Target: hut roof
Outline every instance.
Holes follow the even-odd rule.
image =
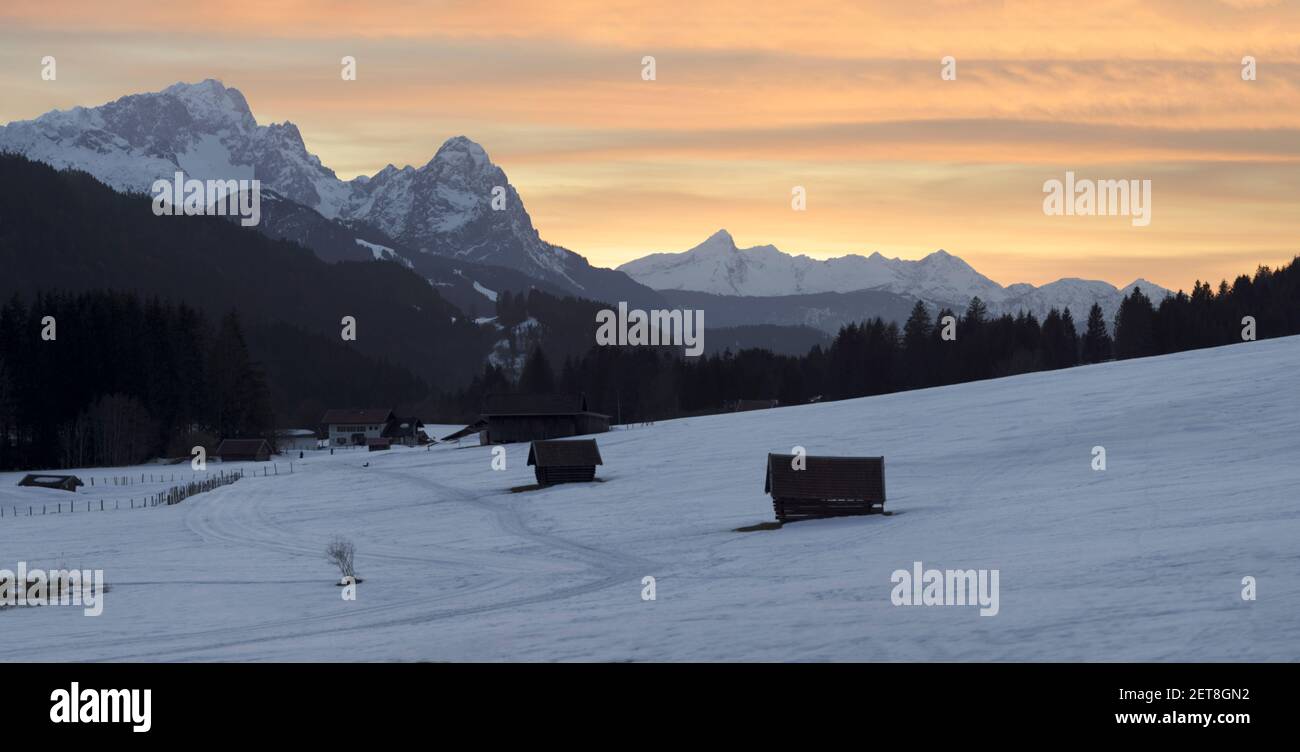
[[[582,439],[578,440],[536,440],[531,443],[527,462],[528,466],[553,467],[593,466],[603,464],[596,441],[592,439]]]
[[[390,409],[377,408],[373,409],[329,409],[322,418],[321,423],[325,425],[346,424],[383,424],[394,418],[394,412]]]
[[[445,442],[449,441],[453,441],[478,432],[487,426],[486,420],[480,419],[453,433],[443,437],[441,441]]]
[[[76,475],[28,474],[19,481],[18,485],[75,491],[78,486],[85,485]]]
[[[488,416],[560,415],[568,415],[588,412],[587,401],[584,394],[490,394],[485,397],[482,414]]]
[[[793,469],[794,454],[768,454],[768,465],[764,491],[775,497],[793,499],[859,499],[877,501],[884,501],[884,457],[840,457],[806,456],[804,470]]]
[[[269,454],[270,450],[270,444],[264,439],[226,439],[221,441],[215,453],[219,456],[225,453],[240,454],[257,454],[264,448]]]

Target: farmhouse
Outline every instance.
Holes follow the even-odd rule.
[[[764,491],[771,495],[776,518],[780,521],[832,516],[869,514],[877,504],[884,513],[885,496],[884,457],[836,457],[769,454]]]
[[[368,439],[382,438],[392,423],[398,422],[392,409],[332,409],[327,411],[321,420],[330,446],[364,445]]]
[[[610,416],[589,411],[585,395],[543,394],[491,394],[485,398],[482,416],[487,425],[486,431],[480,434],[482,443],[509,443],[608,432]]]
[[[590,482],[594,480],[596,466],[603,464],[596,441],[592,439],[578,440],[538,440],[531,443],[527,461],[527,465],[535,467],[535,474],[538,484],[545,485],[573,482]]]
[[[265,462],[269,460],[272,453],[271,445],[264,439],[225,439],[220,444],[214,454],[224,462],[249,461]]]

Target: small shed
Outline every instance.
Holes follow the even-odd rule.
[[[77,476],[69,475],[29,474],[19,481],[18,486],[36,487],[76,492],[77,488],[85,484]]]
[[[886,499],[884,457],[845,457],[803,456],[797,464],[795,454],[768,454],[765,492],[771,495],[776,518],[780,521],[847,515],[870,514],[877,505],[883,514]]]
[[[594,480],[596,466],[603,464],[596,441],[592,438],[583,440],[536,440],[531,443],[527,461],[527,465],[535,467],[535,474],[538,484],[545,485],[573,482],[590,482]]]
[[[386,451],[391,449],[391,439],[387,438],[372,438],[365,441],[369,452],[380,451]]]
[[[269,460],[272,452],[269,442],[264,439],[225,439],[219,445],[215,453],[223,462],[250,461],[263,462]]]

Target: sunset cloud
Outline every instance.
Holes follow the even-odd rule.
[[[1034,2],[730,3],[517,2],[225,3],[218,9],[136,2],[49,4],[21,0],[0,6],[0,123],[213,76],[243,91],[260,122],[291,120],[299,125],[309,149],[345,177],[373,173],[388,164],[424,164],[447,137],[463,133],[482,143],[517,185],[543,237],[611,266],[651,251],[685,249],[725,225],[742,244],[767,243],[817,256],[873,251],[913,258],[943,246],[1001,282],[1046,282],[1061,276],[1091,276],[1124,285],[1137,275],[1176,288],[1288,260],[1300,250],[1300,6],[1247,0],[1106,1],[1077,6]],[[1041,211],[1042,182],[1069,169],[1105,177],[1152,179],[1155,205],[1152,226],[1140,229],[1099,218],[1046,217]],[[788,193],[794,184],[809,188],[809,212],[791,212]],[[57,82],[40,81],[39,60],[53,53],[60,62]],[[337,74],[343,54],[358,58],[358,81],[342,82]],[[957,57],[957,81],[940,80],[940,58]],[[642,56],[656,56],[657,81],[640,80]],[[1258,80],[1241,80],[1244,55],[1257,59]]]

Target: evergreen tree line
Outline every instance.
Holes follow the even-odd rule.
[[[466,388],[446,399],[441,412],[465,420],[477,415],[483,396],[496,391],[586,393],[591,408],[626,423],[724,411],[740,400],[778,400],[784,405],[859,397],[1127,358],[1141,357],[1241,342],[1248,335],[1246,317],[1253,317],[1256,338],[1300,334],[1300,267],[1294,262],[1275,271],[1263,266],[1251,277],[1244,275],[1215,289],[1198,281],[1190,295],[1180,291],[1156,304],[1136,287],[1122,302],[1109,328],[1099,304],[1090,307],[1083,327],[1077,327],[1071,310],[1051,310],[1040,320],[1032,313],[991,317],[984,303],[976,297],[962,314],[946,309],[933,314],[919,301],[902,327],[877,318],[843,327],[828,347],[815,346],[804,356],[781,356],[758,348],[684,359],[678,347],[591,347],[582,355],[563,357],[557,365],[542,344],[531,351],[517,380],[490,364]]]
[[[0,309],[0,469],[55,468],[134,464],[156,457],[189,457],[193,446],[204,445],[210,452],[219,438],[273,438],[274,424],[268,387],[260,366],[251,359],[238,315],[231,311],[214,324],[203,313],[182,303],[175,305],[122,292],[37,294],[27,306],[16,296]]]

